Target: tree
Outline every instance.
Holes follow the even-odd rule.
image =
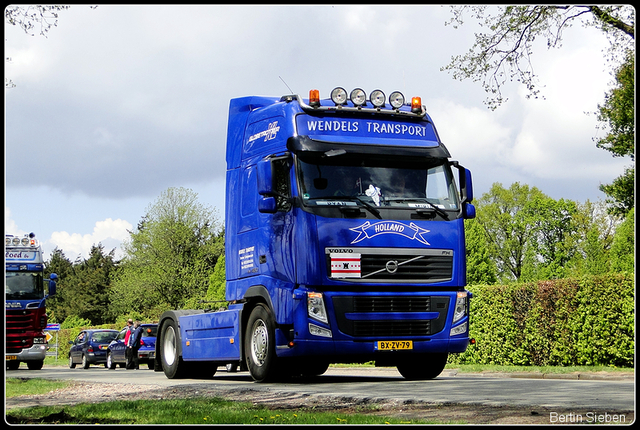
[[[539,189],[520,184],[516,182],[506,189],[499,183],[494,183],[489,192],[484,194],[477,202],[477,220],[484,230],[487,240],[487,246],[496,265],[498,276],[501,281],[520,280],[527,256],[531,259],[532,238],[536,227],[535,221],[531,216],[530,212],[526,211],[527,203],[537,197],[545,197]]]
[[[535,5],[520,5],[496,7],[468,5],[464,6],[452,6],[453,18],[446,24],[453,24],[455,29],[464,22],[463,17],[469,11],[482,27],[488,30],[484,33],[476,33],[476,41],[466,55],[454,56],[449,64],[441,69],[451,72],[456,80],[469,79],[480,81],[487,95],[486,105],[493,110],[507,100],[502,97],[501,89],[506,82],[515,80],[526,86],[528,93],[527,97],[539,97],[540,93],[537,83],[538,77],[534,71],[532,60],[534,41],[539,37],[545,38],[549,48],[561,46],[563,31],[576,22],[600,29],[611,41],[610,55],[615,58],[633,49],[635,16],[635,9],[632,5],[580,6]]]
[[[617,228],[613,239],[613,243],[611,249],[611,268],[613,272],[626,272],[635,273],[635,258],[634,207],[627,214],[624,221]]]
[[[572,260],[577,250],[577,226],[575,218],[577,211],[577,206],[575,202],[563,199],[555,200],[541,194],[534,194],[530,200],[526,202],[524,210],[533,227],[531,240],[532,250],[536,252],[535,267],[535,279],[556,279],[565,277],[568,263]]]
[[[58,276],[57,285],[57,294],[47,299],[46,305],[48,318],[50,322],[62,323],[68,315],[61,293],[65,290],[73,273],[73,264],[64,254],[62,250],[55,248],[49,260],[45,264],[45,273],[47,277],[53,272]]]
[[[39,25],[40,35],[45,36],[51,28],[57,26],[58,18],[58,12],[69,8],[71,6],[53,5],[34,5],[20,6],[10,5],[5,8],[5,21],[11,25],[18,25],[28,34],[35,35],[31,32]]]
[[[487,238],[484,230],[480,224],[475,218],[471,220],[465,220],[465,236],[467,260],[466,262],[467,268],[467,284],[472,285],[476,285],[480,284],[489,285],[495,284],[497,280],[495,263],[492,260],[487,244]]]
[[[116,315],[133,311],[157,318],[162,311],[168,309],[180,309],[190,297],[204,297],[208,289],[210,276],[224,247],[222,230],[217,222],[214,210],[199,203],[197,199],[197,193],[185,188],[169,188],[150,206],[138,225],[136,231],[130,232],[130,240],[124,243],[123,248],[125,255],[121,267],[113,279],[112,300],[112,313]]]
[[[598,140],[596,146],[611,152],[614,157],[621,157],[630,156],[633,162],[635,157],[635,116],[634,112],[635,98],[635,64],[634,53],[629,52],[626,60],[616,72],[616,86],[606,95],[604,104],[598,106],[598,120],[604,124],[608,125],[609,132],[605,137]],[[635,168],[631,166],[626,168],[624,174],[615,179],[612,184],[600,186],[600,190],[607,195],[611,213],[623,217],[634,206],[635,202],[634,194]]]
[[[115,249],[111,250],[108,254],[104,254],[103,244],[93,245],[90,251],[89,258],[84,260],[79,260],[74,264],[73,273],[67,278],[64,288],[59,291],[64,308],[65,314],[63,320],[70,316],[77,316],[78,318],[90,320],[92,324],[99,325],[114,321],[108,317],[109,301],[109,294],[111,283],[111,276],[116,266],[114,259]]]

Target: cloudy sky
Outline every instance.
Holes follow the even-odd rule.
[[[69,259],[86,258],[92,245],[102,243],[107,251],[117,248],[153,203],[167,187],[185,187],[197,192],[201,203],[215,208],[222,222],[224,211],[225,138],[229,99],[249,95],[279,96],[293,92],[307,97],[309,89],[317,88],[325,98],[335,86],[403,92],[407,97],[421,96],[453,158],[473,171],[476,196],[484,194],[495,181],[508,188],[515,181],[537,187],[554,199],[565,198],[581,202],[605,200],[598,187],[620,175],[628,162],[596,147],[593,139],[603,135],[593,114],[613,80],[602,55],[607,42],[599,31],[577,25],[565,31],[563,48],[548,51],[542,38],[534,51],[534,65],[544,87],[545,100],[525,100],[523,89],[514,84],[504,90],[510,102],[493,112],[484,107],[485,94],[477,83],[457,81],[439,69],[471,47],[477,29],[470,20],[458,30],[443,24],[452,17],[447,6],[180,6],[73,6],[59,14],[58,25],[45,37],[5,24],[5,77],[17,86],[5,90],[5,233],[12,234],[36,233],[48,254],[58,246]]]

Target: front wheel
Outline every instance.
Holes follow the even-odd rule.
[[[43,366],[44,362],[43,360],[38,360],[34,361],[27,361],[27,366],[29,370],[41,370]]]
[[[398,363],[397,368],[399,372],[405,379],[412,380],[427,380],[436,378],[444,369],[447,363],[448,353],[434,353],[432,354],[428,354],[413,356],[404,360],[400,363]]]
[[[247,360],[247,367],[253,379],[258,382],[263,382],[274,379],[277,374],[277,359],[275,349],[275,321],[266,307],[262,305],[257,305],[252,311],[249,317],[244,342],[244,349]]]

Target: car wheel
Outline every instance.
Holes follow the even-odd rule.
[[[82,359],[82,365],[83,369],[88,369],[90,365],[86,356],[86,355],[83,354]]]
[[[20,364],[20,362],[18,361],[7,361],[6,368],[9,370],[16,370],[19,368]]]
[[[73,369],[77,366],[76,365],[73,361],[73,359],[71,355],[69,355],[69,368]]]
[[[108,352],[107,355],[107,360],[105,366],[106,367],[111,370],[115,369],[116,365],[113,361],[111,352]]]

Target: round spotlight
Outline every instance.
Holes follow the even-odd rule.
[[[366,101],[366,94],[363,89],[357,88],[350,93],[350,99],[355,106],[361,106],[365,105]]]
[[[386,97],[384,93],[380,90],[375,90],[371,93],[370,98],[371,102],[376,108],[384,107],[386,99]]]
[[[338,88],[333,89],[331,93],[331,100],[337,105],[342,105],[346,104],[347,100],[347,93],[345,89],[341,87],[336,87]]]
[[[29,245],[29,238],[25,237],[23,239],[22,237],[21,243],[24,247],[25,246]]]
[[[12,240],[12,244],[15,246],[19,245],[20,243],[20,238],[16,237],[15,236]]]
[[[392,92],[389,98],[389,101],[392,107],[396,109],[400,108],[404,103],[405,101],[403,94],[398,91]]]

